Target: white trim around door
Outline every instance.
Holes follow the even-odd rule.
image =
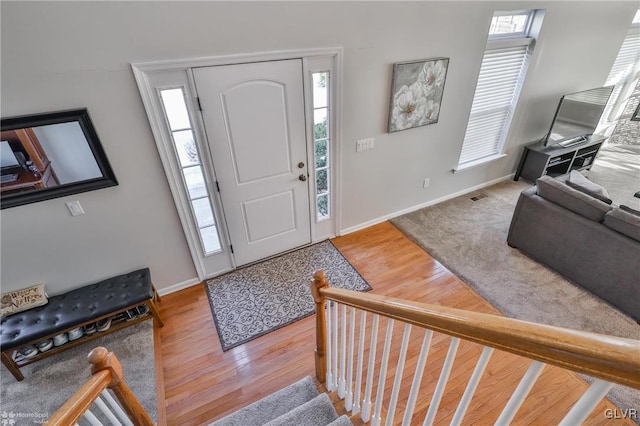
[[[302,59],[309,176],[314,185],[309,185],[309,194],[311,217],[311,240],[315,242],[337,235],[340,228],[340,164],[342,47],[316,49],[253,53],[201,58],[134,63],[132,67],[183,229],[198,276],[201,280],[221,274],[235,268],[235,260],[230,248],[231,243],[226,225],[224,208],[218,191],[213,159],[209,150],[191,69],[199,67],[219,66],[293,59]],[[164,95],[183,93],[190,128],[176,129],[167,114]],[[193,138],[192,154],[186,165],[184,151],[180,152],[179,139],[186,133]],[[327,103],[325,107],[313,100],[319,76],[323,77],[323,88]],[[199,171],[199,185],[194,191],[191,171]],[[318,149],[324,156],[319,160],[314,156]],[[326,182],[321,191],[317,187],[316,182]],[[318,116],[325,119],[318,131]],[[215,232],[218,239],[212,237]]]

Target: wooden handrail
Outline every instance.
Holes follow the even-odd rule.
[[[76,424],[81,417],[86,412],[101,393],[108,385],[111,380],[111,375],[109,371],[102,371],[90,377],[88,381],[83,384],[81,388],[72,395],[47,421],[47,425],[56,426],[66,426]]]
[[[88,359],[91,366],[91,378],[50,417],[46,424],[56,426],[65,426],[76,423],[105,389],[110,388],[114,393],[118,401],[135,426],[151,426],[156,425],[147,412],[124,381],[121,364],[113,353],[102,347],[97,347],[90,352]]]
[[[515,354],[640,390],[640,341],[540,324],[493,315],[405,300],[373,294],[327,287],[324,271],[315,271],[312,286],[317,305],[325,300],[330,300],[370,312]],[[318,362],[326,363],[324,358]]]

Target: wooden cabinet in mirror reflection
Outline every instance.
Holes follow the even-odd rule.
[[[60,185],[52,165],[33,130],[29,128],[5,131],[1,132],[0,137],[3,145],[2,154],[2,176],[9,176],[9,178],[3,178],[0,182],[0,193],[19,192],[32,189],[40,189]]]

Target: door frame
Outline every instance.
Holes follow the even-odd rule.
[[[187,98],[188,108],[192,116],[199,151],[202,157],[208,188],[215,188],[215,172],[208,148],[203,145],[206,141],[203,120],[198,108],[192,68],[294,59],[302,59],[305,116],[307,135],[307,165],[315,164],[313,133],[313,112],[311,72],[330,71],[330,124],[331,172],[330,176],[331,220],[318,222],[315,215],[316,209],[315,185],[309,185],[309,195],[311,218],[311,243],[338,235],[341,223],[341,170],[340,151],[341,139],[342,77],[343,49],[339,47],[303,49],[248,53],[208,57],[135,63],[131,65],[151,128],[194,264],[199,279],[203,280],[235,269],[235,261],[229,247],[229,240],[222,203],[218,192],[211,191],[212,203],[223,250],[217,254],[213,266],[209,266],[202,251],[195,221],[188,206],[189,199],[183,186],[180,172],[175,165],[177,161],[156,94],[157,81],[176,76],[176,86],[184,86]],[[315,182],[315,168],[309,167],[310,178]]]

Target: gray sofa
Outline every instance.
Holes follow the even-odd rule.
[[[536,181],[536,186],[521,192],[514,212],[507,239],[508,244],[591,292],[640,322],[640,216],[632,210],[612,206],[608,200],[603,201],[566,184],[564,180],[544,176]]]

